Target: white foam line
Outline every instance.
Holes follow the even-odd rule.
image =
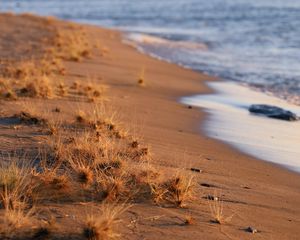
[[[230,144],[242,151],[250,155],[263,160],[273,162],[284,166],[294,171],[300,172],[300,122],[290,122],[258,116],[249,113],[247,108],[252,104],[268,104],[278,106],[294,112],[300,115],[300,107],[289,103],[281,99],[263,94],[231,82],[219,82],[207,83],[217,94],[199,95],[189,97],[185,97],[181,99],[183,103],[203,108],[210,113],[208,119],[204,124],[204,128],[209,137],[221,140]]]

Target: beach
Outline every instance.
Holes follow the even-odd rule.
[[[0,36],[0,61],[15,61],[39,55],[53,37],[52,28],[64,28],[70,23],[78,33],[77,27],[82,31],[92,46],[101,45],[91,49],[91,57],[84,58],[79,61],[63,60],[64,74],[53,78],[58,83],[62,78],[66,85],[72,85],[74,81],[85,84],[92,77],[93,82],[107,86],[106,94],[108,99],[106,105],[114,109],[120,122],[132,132],[140,137],[142,142],[151,150],[151,162],[164,176],[177,169],[182,169],[193,174],[195,181],[195,193],[193,199],[184,207],[165,207],[146,201],[134,201],[133,206],[122,215],[122,222],[118,230],[124,239],[284,239],[298,239],[300,235],[299,225],[300,207],[300,175],[275,164],[269,163],[244,154],[230,146],[215,139],[209,138],[201,127],[210,115],[198,107],[190,107],[181,103],[180,98],[200,94],[213,94],[213,90],[206,84],[221,81],[219,79],[150,57],[139,52],[134,46],[125,44],[122,32],[86,25],[82,25],[28,15],[0,14],[0,26],[2,32]],[[0,147],[2,152],[12,152],[16,147],[24,150],[43,145],[49,137],[41,133],[39,127],[26,126],[16,127],[5,119],[15,114],[23,106],[16,103],[21,100],[13,101],[1,100],[1,112],[0,130],[1,140]],[[93,202],[70,201],[50,202],[39,205],[39,209],[47,209],[52,212],[58,227],[52,239],[80,239],[82,220],[92,209],[97,207],[97,203]],[[57,98],[26,98],[27,106],[36,105],[37,111],[59,107],[61,120],[71,122],[74,114],[78,110],[93,108],[93,103],[78,101],[68,96]],[[224,223],[220,224],[214,223],[211,214],[211,200],[206,198],[211,195],[216,196],[222,200]],[[189,225],[185,225],[185,217],[191,215],[195,222]],[[253,234],[246,231],[248,227],[256,228],[258,232]],[[142,74],[142,87],[136,83]],[[200,172],[191,172],[191,168],[200,170]],[[49,118],[51,114],[47,112]]]

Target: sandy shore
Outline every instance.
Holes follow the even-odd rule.
[[[91,76],[99,83],[108,85],[107,95],[110,100],[108,104],[114,107],[123,124],[136,132],[150,148],[153,155],[153,162],[165,173],[174,168],[199,168],[203,172],[195,175],[197,181],[196,198],[185,208],[166,208],[142,202],[136,204],[124,214],[121,232],[125,239],[282,239],[298,239],[300,235],[299,225],[300,207],[300,175],[266,162],[261,161],[245,155],[218,141],[209,138],[199,130],[202,122],[207,116],[201,109],[184,106],[177,101],[182,97],[191,95],[212,92],[205,84],[206,81],[214,81],[214,78],[161,61],[149,57],[138,52],[134,47],[126,45],[122,42],[122,34],[118,32],[91,26],[82,26],[89,40],[94,43],[98,43],[103,47],[101,51],[95,49],[91,57],[80,62],[64,61],[66,69],[65,81],[70,84],[75,81],[83,82]],[[20,54],[26,55],[27,51],[34,51],[36,37],[51,37],[43,27],[47,23],[38,18],[25,16],[21,17],[1,15],[0,20],[1,33],[0,38],[1,60]],[[42,141],[46,137],[33,134],[38,130],[29,128],[11,129],[2,120],[0,126],[1,150],[11,150],[15,145],[26,146]],[[69,231],[77,232],[82,216],[87,210],[86,205],[65,202],[58,204],[49,203],[47,207],[61,212],[64,217],[56,219],[65,226],[59,230],[63,236],[68,236]],[[88,107],[88,103],[78,103],[68,99],[30,100],[42,106],[60,106],[63,119],[68,119],[79,106]],[[223,212],[227,222],[221,225],[212,223],[209,201],[204,197],[210,194],[217,194],[223,200]],[[2,100],[0,109],[2,118],[14,114],[16,103]],[[143,67],[145,71],[145,87],[137,87],[137,79]],[[183,223],[185,216],[190,214],[195,218],[195,224],[186,227]],[[243,230],[250,226],[257,228],[260,233],[252,234]],[[66,23],[52,22],[59,27]],[[30,29],[32,34],[26,34],[22,31]],[[32,49],[22,50],[25,46],[33,46]],[[44,30],[33,31],[38,27]],[[66,239],[77,239],[76,237]]]

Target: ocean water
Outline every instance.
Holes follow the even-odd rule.
[[[138,43],[141,49],[152,54],[179,64],[233,81],[239,82],[246,85],[288,100],[300,105],[300,0],[174,0],[75,0],[0,0],[0,11],[30,12],[42,15],[53,15],[60,18],[99,25],[108,27],[121,29],[126,32],[129,39]]]

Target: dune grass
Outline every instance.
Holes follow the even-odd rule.
[[[188,203],[194,199],[195,180],[194,176],[174,167],[168,176],[163,176],[161,168],[152,161],[154,157],[150,147],[129,131],[126,124],[119,120],[119,111],[107,106],[107,99],[105,95],[109,88],[96,78],[88,77],[82,81],[75,81],[71,84],[64,81],[64,77],[67,73],[63,63],[67,61],[79,62],[92,57],[92,48],[84,31],[75,25],[71,24],[60,30],[56,30],[52,45],[47,48],[42,59],[36,60],[32,59],[15,63],[6,63],[4,70],[0,72],[0,96],[7,100],[18,100],[19,111],[14,115],[24,126],[33,128],[42,136],[39,143],[33,142],[33,148],[25,149],[29,154],[13,160],[7,156],[0,160],[0,237],[14,238],[21,231],[26,232],[23,228],[31,229],[31,235],[36,238],[47,239],[53,232],[53,226],[49,224],[39,225],[40,213],[34,209],[40,209],[46,204],[61,204],[67,203],[85,204],[89,203],[99,208],[99,214],[94,213],[89,215],[86,220],[81,221],[83,225],[81,236],[87,239],[116,239],[121,236],[116,227],[120,222],[120,217],[128,208],[129,203],[133,202],[180,208],[187,207]],[[85,103],[84,107],[78,107],[78,111],[73,111],[70,115],[72,119],[61,121],[58,115],[66,116],[61,111],[62,106],[58,104],[53,112],[46,111],[46,103],[56,100],[69,100],[69,96],[75,96],[77,100]],[[143,66],[138,81],[139,86],[145,86],[145,69]],[[37,98],[43,103],[36,107],[32,98]],[[109,53],[109,48],[102,47],[101,51],[104,56]],[[192,218],[186,218],[186,225],[192,224]],[[54,19],[48,19],[49,24],[53,24]]]
[[[83,228],[83,238],[90,240],[110,240],[117,239],[121,236],[117,229],[117,225],[121,222],[120,215],[130,208],[130,205],[114,205],[104,204],[100,209],[100,214],[98,215],[94,214],[88,215],[85,222],[85,226]]]

